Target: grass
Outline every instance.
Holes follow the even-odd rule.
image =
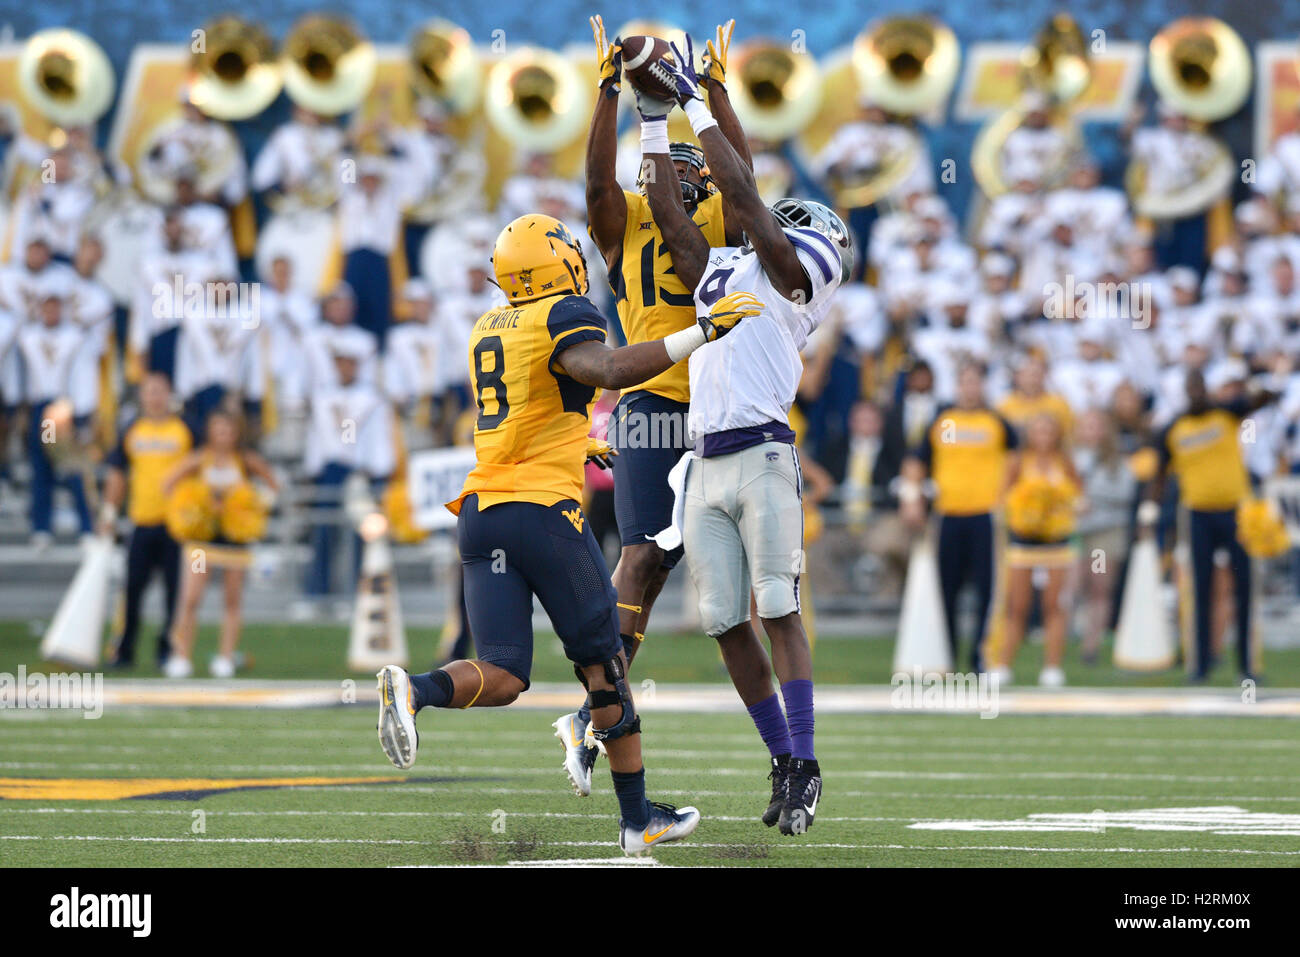
[[[1294,721],[1286,719],[1003,715],[994,720],[929,712],[818,715],[818,749],[827,788],[812,832],[785,839],[756,820],[766,801],[766,754],[738,701],[733,712],[708,715],[648,710],[643,720],[650,798],[700,807],[705,819],[691,840],[654,851],[661,864],[716,866],[1235,866],[1300,864],[1300,759]],[[294,710],[115,707],[93,722],[63,711],[0,710],[0,866],[347,866],[405,864],[477,865],[570,858],[614,858],[616,809],[605,762],[598,763],[593,797],[578,800],[569,790],[546,711],[519,709],[422,714],[420,759],[411,773],[393,770],[377,747],[371,706]],[[254,657],[253,677],[338,679],[346,674],[346,629],[331,625],[256,626],[246,628],[245,647]],[[726,681],[713,644],[701,636],[652,634],[634,668],[634,684],[651,677],[661,686]],[[817,643],[814,666],[820,683],[883,683],[889,679],[892,642],[882,638],[824,638]],[[1165,830],[1159,821],[1124,827],[1113,816],[1142,809],[1227,807],[1278,815],[1261,834],[1239,825]],[[1181,672],[1129,676],[1105,664],[1084,666],[1073,649],[1066,669],[1073,685],[1174,687],[1183,683]],[[25,623],[0,623],[0,673],[39,669],[38,636]],[[131,799],[71,800],[61,783],[166,778]],[[553,634],[537,634],[534,681],[573,681]],[[1265,676],[1269,687],[1300,686],[1300,651],[1269,652]],[[416,666],[433,659],[437,632],[411,629],[408,638]],[[1094,815],[1087,830],[1043,829],[1043,814]],[[1033,681],[1042,651],[1035,644],[1022,651],[1017,677]],[[975,819],[1009,822],[1003,830],[974,830],[941,822]],[[44,797],[18,799],[31,779],[54,779]],[[197,659],[201,669],[215,644],[214,629],[203,629]],[[316,782],[309,786],[249,787],[269,778]],[[1225,662],[1212,683],[1230,686],[1236,677]],[[152,676],[144,663],[129,676]]]
[[[334,624],[247,625],[241,646],[253,659],[249,677],[333,679],[347,673],[347,627]],[[725,682],[727,678],[714,644],[703,635],[649,634],[633,669],[641,678],[651,677],[660,682]],[[893,641],[888,637],[822,637],[815,646],[816,680],[826,683],[888,683],[892,672]],[[1076,645],[1072,645],[1065,666],[1071,684],[1093,686],[1163,687],[1184,685],[1186,678],[1180,669],[1152,674],[1120,672],[1109,663],[1109,649],[1105,649],[1098,664],[1082,663]],[[14,673],[19,664],[25,664],[29,671],[41,666],[38,651],[40,637],[27,622],[0,621],[0,672]],[[535,640],[533,681],[572,681],[574,676],[554,634],[539,631]],[[1262,681],[1269,687],[1300,687],[1300,647],[1265,651]],[[407,636],[412,666],[420,670],[434,663],[440,630],[431,628],[408,628]],[[135,677],[157,677],[151,658],[156,627],[142,629],[135,668],[112,674]],[[1041,645],[1034,643],[1023,648],[1016,663],[1017,681],[1033,684],[1041,664]],[[194,661],[201,675],[216,647],[216,626],[201,627]],[[1212,677],[1211,686],[1234,686],[1238,678],[1229,652]]]
[[[818,717],[818,747],[826,788],[813,830],[801,838],[784,838],[755,820],[766,802],[765,754],[744,714],[708,715],[651,713],[644,720],[650,798],[698,805],[705,819],[691,840],[654,851],[661,864],[721,866],[1285,866],[1300,863],[1300,827],[1293,816],[1283,836],[1100,827],[1087,831],[982,832],[919,829],[909,825],[931,819],[1022,819],[1026,815],[1232,805],[1253,813],[1298,814],[1300,759],[1291,722],[1254,718],[1004,717],[994,720],[933,714],[827,715]],[[546,712],[517,710],[422,714],[420,758],[412,772],[395,772],[378,749],[370,706],[306,711],[124,709],[92,722],[56,712],[0,713],[0,776],[58,778],[382,777],[379,783],[232,791],[167,799],[97,800],[0,800],[0,864],[7,866],[349,866],[505,863],[511,861],[615,857],[615,805],[604,761],[598,763],[593,796],[580,800],[569,791]]]

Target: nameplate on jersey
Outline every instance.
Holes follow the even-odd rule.
[[[460,494],[469,473],[477,463],[474,447],[458,447],[448,449],[429,450],[414,453],[409,457],[408,472],[408,486],[413,512],[413,521],[417,528],[432,530],[454,527],[458,518],[446,509],[445,503],[454,499]]]

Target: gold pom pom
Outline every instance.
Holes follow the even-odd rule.
[[[218,520],[216,502],[208,485],[195,477],[178,482],[168,499],[166,511],[166,524],[170,535],[178,541],[210,541],[216,536]]]
[[[248,482],[239,482],[224,495],[221,506],[220,523],[223,537],[234,543],[245,544],[258,540],[265,535],[268,517],[266,504],[256,488]]]

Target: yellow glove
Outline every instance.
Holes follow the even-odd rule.
[[[720,87],[725,85],[726,68],[728,52],[736,20],[732,19],[717,27],[716,39],[708,41],[703,64],[705,76],[710,84],[717,83]]]
[[[612,43],[608,41],[601,16],[597,15],[589,19],[599,58],[599,72],[598,87],[603,90],[611,84],[615,94],[621,89],[621,38],[616,38]]]
[[[612,457],[619,453],[606,442],[589,436],[587,444],[586,459],[601,469],[610,469],[613,465]]]
[[[760,314],[763,310],[763,304],[753,294],[746,292],[736,292],[721,298],[714,303],[707,315],[699,316],[697,321],[704,332],[706,343],[719,339],[734,328],[742,319]]]

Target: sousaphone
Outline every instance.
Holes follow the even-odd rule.
[[[115,77],[110,63],[102,48],[85,34],[67,28],[52,28],[38,32],[28,39],[21,50],[17,66],[17,83],[22,96],[35,111],[57,127],[74,127],[92,123],[107,111],[114,95]]]
[[[1151,82],[1162,101],[1201,128],[1236,113],[1250,95],[1252,80],[1251,54],[1240,36],[1223,21],[1210,17],[1187,17],[1176,20],[1160,31],[1149,44],[1148,66]],[[1238,171],[1227,145],[1215,138],[1214,148],[1198,166],[1196,183],[1189,188],[1184,183],[1165,193],[1159,183],[1149,182],[1143,162],[1133,160],[1126,171],[1126,186],[1137,214],[1155,220],[1180,219],[1203,212],[1230,192]]]

